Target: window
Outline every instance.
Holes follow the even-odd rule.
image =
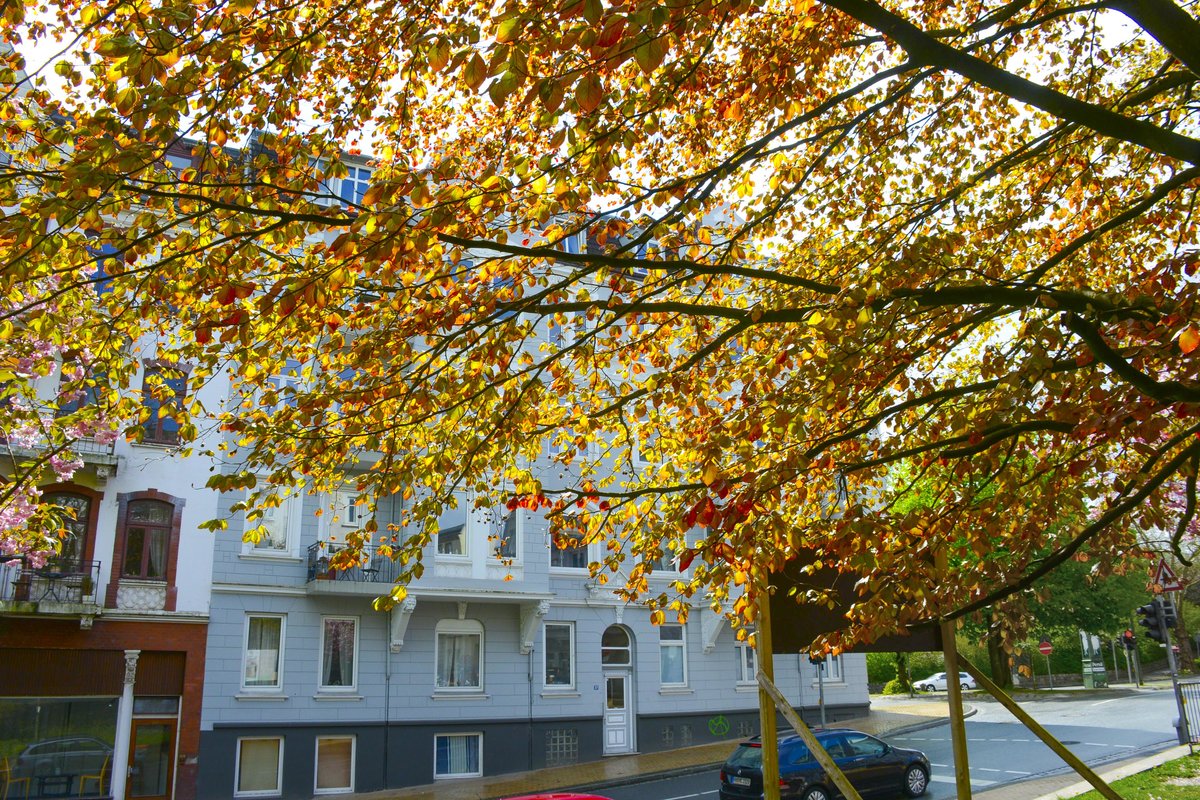
[[[555,536],[551,538],[550,547],[550,566],[555,568],[570,569],[586,569],[589,561],[588,546],[580,540],[580,532],[575,530],[563,530],[558,534],[556,542]],[[559,547],[561,543],[566,547]]]
[[[846,746],[850,749],[850,754],[855,757],[871,757],[878,758],[886,752],[887,746],[881,741],[865,734],[854,732],[847,732],[844,736]]]
[[[437,535],[437,554],[443,556],[468,556],[470,552],[468,538],[468,515],[467,511],[468,501],[465,494],[454,494],[455,508],[446,507],[439,519],[439,529]]]
[[[168,552],[171,538],[174,509],[170,503],[153,500],[137,500],[129,503],[125,523],[125,545],[122,563],[122,576],[152,580],[166,580]]]
[[[442,620],[436,626],[436,688],[440,690],[459,691],[466,690],[477,691],[482,689],[482,681],[483,626],[475,620]]]
[[[59,555],[54,561],[61,571],[81,571],[85,562],[90,560],[89,546],[91,542],[90,530],[94,524],[93,515],[93,505],[90,497],[74,491],[50,491],[43,494],[43,501],[48,505],[56,506],[64,512],[59,520],[63,533],[60,540],[61,544]]]
[[[282,680],[281,669],[284,626],[284,617],[276,615],[252,615],[247,615],[246,636],[244,651],[243,686],[247,689],[282,689]]]
[[[355,736],[330,736],[316,738],[316,757],[314,794],[324,794],[347,793],[354,791],[355,758]]]
[[[683,625],[675,624],[664,624],[659,628],[660,642],[660,680],[662,686],[683,686],[687,684],[685,647],[685,635]]]
[[[336,534],[361,529],[369,517],[366,506],[356,502],[358,498],[356,492],[347,490],[335,492],[334,497],[334,514],[331,523],[332,532]]]
[[[824,681],[843,681],[843,667],[841,654],[834,656],[827,656],[821,664],[813,665],[813,681],[817,680],[818,672],[823,672],[822,677]]]
[[[357,205],[361,203],[370,184],[371,170],[365,167],[347,166],[347,175],[341,179],[339,195],[345,203]]]
[[[277,795],[281,793],[283,741],[282,737],[242,738],[238,740],[237,761],[235,768],[235,796],[260,796]]]
[[[757,658],[755,649],[747,641],[737,642],[738,673],[737,682],[741,684],[757,684]]]
[[[142,424],[144,442],[163,444],[177,444],[179,440],[179,424],[177,416],[182,413],[182,402],[186,393],[187,375],[177,367],[149,364],[145,368],[143,382],[143,407],[148,416]]]
[[[493,531],[489,533],[489,541],[494,555],[502,559],[515,560],[519,551],[518,542],[518,512],[514,510],[506,514],[498,521],[492,524]]]
[[[631,641],[628,633],[624,628],[614,625],[606,629],[602,636],[601,649],[602,665],[610,666],[631,665]]]
[[[300,523],[298,516],[301,504],[301,498],[297,496],[279,496],[279,505],[262,509],[262,516],[252,520],[247,520],[247,529],[261,527],[259,540],[246,548],[258,554],[290,555],[294,544],[297,540],[292,528]]]
[[[356,684],[357,619],[348,617],[324,617],[323,621],[320,690],[353,690]]]
[[[545,648],[545,661],[544,684],[547,688],[569,689],[574,687],[574,629],[572,623],[546,623],[544,627]]]
[[[475,777],[481,775],[481,757],[482,733],[467,733],[463,734],[435,734],[435,778],[454,777]]]
[[[297,403],[296,394],[303,388],[303,380],[302,369],[299,362],[288,359],[282,372],[271,376],[268,382],[269,388],[262,394],[261,403],[264,411],[271,414],[276,413],[285,407],[295,407]]]

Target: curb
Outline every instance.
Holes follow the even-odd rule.
[[[657,780],[662,780],[694,774],[720,768],[724,761],[693,765],[667,770],[645,773],[555,789],[554,792],[568,792],[591,793],[602,790]],[[932,717],[927,720],[886,730],[876,734],[881,738],[906,734],[939,726],[948,723],[948,717]],[[973,706],[964,707],[963,719],[973,716],[979,711]],[[488,800],[501,800],[498,796]]]
[[[1115,768],[1098,775],[1107,785],[1117,780],[1146,771],[1170,761],[1190,755],[1191,749],[1188,745],[1179,745],[1149,756]],[[1088,781],[1079,781],[1059,790],[1042,795],[1033,800],[1066,800],[1095,789]]]

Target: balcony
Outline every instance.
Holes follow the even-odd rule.
[[[329,581],[344,584],[392,584],[399,573],[399,566],[387,555],[383,553],[378,545],[370,544],[364,546],[359,562],[345,569],[341,568],[337,554],[345,550],[345,545],[330,543],[316,543],[307,549],[307,580],[311,583],[315,581]]]
[[[31,567],[26,556],[0,554],[0,613],[37,614],[86,617],[88,622],[100,610],[98,600],[101,562],[51,559],[39,567]]]
[[[82,438],[74,441],[70,449],[81,459],[85,466],[91,467],[102,483],[115,475],[119,464],[119,459],[115,452],[115,442],[101,442],[91,438]],[[18,446],[8,443],[8,450],[16,459],[34,457],[46,447],[43,441],[30,447]],[[2,436],[0,441],[4,441]]]

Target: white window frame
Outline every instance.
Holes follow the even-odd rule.
[[[434,647],[434,685],[436,693],[483,694],[485,681],[485,650],[484,627],[478,620],[468,619],[443,619],[438,621],[435,627]],[[441,686],[438,682],[440,671],[440,639],[443,634],[448,635],[475,635],[478,640],[478,685],[456,686]]]
[[[738,641],[735,648],[738,660],[737,671],[737,684],[741,686],[757,684],[757,652],[749,641]]]
[[[508,511],[503,505],[481,512],[489,518],[485,524],[486,532],[488,558],[492,561],[506,561],[517,564],[522,562],[524,520],[519,508]],[[510,518],[514,520],[513,533],[513,557],[501,556],[498,552],[500,540],[504,533],[504,528]],[[500,524],[498,525],[490,518],[494,515],[499,515]],[[499,534],[494,533],[498,528]]]
[[[845,681],[844,674],[844,663],[842,659],[842,654],[826,656],[824,662],[824,675],[822,679],[824,683],[842,683]],[[822,665],[818,664],[812,664],[812,683],[817,684]]]
[[[465,778],[481,777],[483,768],[483,731],[472,731],[470,732],[434,733],[433,772],[435,780],[451,780]],[[470,773],[459,773],[439,774],[437,770],[437,750],[438,740],[444,737],[457,737],[461,738],[474,737],[476,742],[476,748],[478,771]]]
[[[302,521],[303,496],[296,493],[279,496],[280,505],[264,511],[278,517],[283,517],[283,525],[285,538],[284,547],[264,546],[262,539],[259,543],[243,541],[242,555],[271,558],[299,558],[299,549],[300,529]],[[267,522],[267,516],[262,516],[254,520],[244,519],[244,533]],[[250,491],[246,492],[248,498]]]
[[[576,657],[575,626],[573,622],[567,621],[551,621],[543,623],[543,688],[548,691],[571,691],[575,689],[576,683]],[[549,665],[549,649],[547,631],[552,627],[564,627],[568,629],[569,666],[568,682],[564,684],[560,683],[549,683],[548,679]]]
[[[318,692],[323,693],[352,693],[356,691],[359,668],[359,656],[360,618],[355,616],[335,615],[322,615],[318,653]],[[348,621],[354,624],[352,648],[352,672],[350,685],[328,685],[324,683],[324,662],[326,627],[327,621]]]
[[[313,791],[314,795],[348,794],[353,793],[356,781],[356,757],[357,737],[353,735],[328,735],[324,736],[317,736],[314,745],[314,776]],[[350,754],[350,783],[349,787],[318,788],[320,760],[320,747],[322,741],[343,741],[348,739],[351,745]]]
[[[461,545],[462,553],[443,553],[440,549],[441,544],[440,531],[449,528],[439,528],[439,532],[435,535],[434,548],[435,559],[453,562],[467,562],[471,559],[473,550],[471,542],[474,535],[475,522],[473,518],[474,514],[473,499],[469,494],[456,492],[455,496],[458,501],[458,507],[452,510],[463,512],[462,530],[459,538]]]
[[[280,796],[282,792],[282,777],[284,757],[285,740],[283,736],[250,736],[237,738],[233,792],[233,797],[263,797]],[[261,790],[239,791],[242,763],[242,743],[248,741],[277,741],[279,745],[275,788],[268,790]]]
[[[686,625],[677,623],[666,623],[659,626],[660,662],[660,686],[664,688],[676,688],[688,686],[687,630]],[[679,649],[681,655],[682,673],[682,682],[667,682],[663,680],[663,668],[665,664],[663,657],[668,648]],[[667,630],[679,630],[681,636],[678,641],[663,638],[663,633]]]
[[[361,184],[363,196],[367,192],[370,186],[370,180],[373,174],[373,170],[365,165],[343,162],[342,166],[347,171],[347,175],[337,180],[337,189],[336,194],[343,203],[358,205],[361,201],[362,197],[346,197],[348,187],[353,187],[350,193],[354,196],[358,194],[357,189]]]
[[[253,693],[274,694],[282,693],[284,685],[284,677],[286,633],[286,626],[287,618],[286,614],[255,612],[246,612],[245,617],[242,641],[242,665],[240,682],[242,691]],[[277,680],[275,685],[248,685],[246,681],[247,666],[249,661],[249,635],[250,625],[252,619],[274,619],[279,621],[279,640],[277,674]]]

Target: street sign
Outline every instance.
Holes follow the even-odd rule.
[[[1053,646],[1049,640],[1045,639],[1040,642],[1038,648],[1040,653],[1048,657],[1053,651]]]
[[[1155,569],[1152,584],[1152,590],[1157,594],[1168,592],[1181,591],[1183,587],[1177,576],[1165,560],[1165,557],[1160,557],[1159,561]]]

